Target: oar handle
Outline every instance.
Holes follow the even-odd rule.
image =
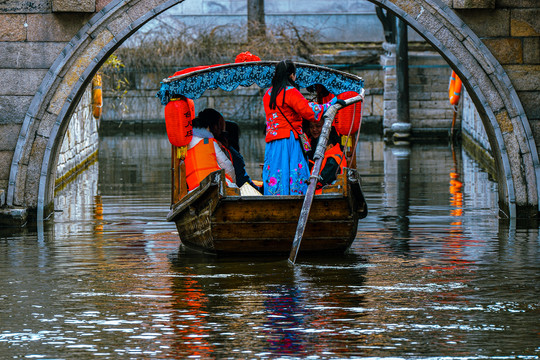
[[[324,123],[316,150],[314,156],[315,163],[312,170],[308,187],[304,200],[299,219],[288,262],[295,263],[298,252],[307,222],[320,171],[333,121],[336,114],[343,106],[340,104],[335,104],[330,106],[323,116]],[[345,106],[351,105],[364,99],[364,90],[362,89],[361,93],[357,96],[345,100]]]

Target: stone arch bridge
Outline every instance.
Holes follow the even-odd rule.
[[[35,214],[41,219],[52,210],[54,182],[58,152],[72,112],[89,81],[102,64],[117,47],[145,23],[182,0],[38,0],[32,2],[10,0],[0,3],[0,198],[1,214],[8,217],[19,211]],[[368,0],[397,15],[424,37],[447,61],[462,79],[480,114],[494,153],[499,182],[500,208],[513,218],[537,218],[539,213],[540,167],[538,152],[540,141],[540,23],[540,3],[536,0]]]

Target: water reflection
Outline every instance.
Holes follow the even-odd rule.
[[[165,135],[148,134],[131,136],[109,136],[101,139],[98,162],[57,194],[55,216],[45,227],[40,242],[36,230],[29,228],[18,234],[0,232],[0,342],[5,358],[123,358],[411,358],[484,359],[537,358],[540,354],[538,330],[539,315],[540,239],[538,229],[519,229],[510,223],[498,222],[497,185],[463,150],[443,144],[414,144],[405,149],[386,146],[377,136],[361,138],[357,161],[371,214],[360,222],[356,239],[350,251],[344,255],[303,258],[296,266],[290,266],[286,259],[261,257],[251,258],[211,257],[189,252],[181,247],[173,224],[164,221],[170,202],[169,149]],[[255,132],[244,131],[241,141],[242,151],[256,179],[264,149]]]

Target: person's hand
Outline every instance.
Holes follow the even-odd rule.
[[[346,106],[346,102],[342,99],[338,99],[337,98],[336,103],[342,105],[340,106],[344,107]]]

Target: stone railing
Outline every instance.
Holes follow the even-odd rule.
[[[62,144],[58,160],[55,185],[56,189],[75,177],[91,163],[97,159],[99,119],[95,118],[92,113],[92,91],[90,85],[83,95],[79,103],[72,116]]]

